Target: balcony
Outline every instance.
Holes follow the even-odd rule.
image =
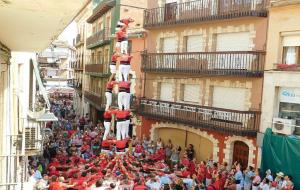
[[[104,28],[104,29],[97,32],[88,38],[87,37],[86,44],[88,49],[90,49],[107,44],[110,42],[110,29],[108,28]]]
[[[267,17],[267,7],[269,0],[262,0],[258,1],[248,0],[241,0],[237,1],[227,0],[212,0],[208,1],[204,0],[199,0],[195,1],[181,3],[171,3],[167,4],[163,7],[148,9],[144,11],[144,27],[148,29],[154,27],[158,27],[174,25],[181,24],[190,24],[199,22],[203,22],[217,20],[221,20],[237,18],[244,17]]]
[[[116,4],[116,0],[103,0],[94,8],[93,13],[87,20],[87,22],[91,24],[92,23],[99,18],[109,10],[115,6]]]
[[[84,91],[84,96],[87,101],[99,110],[104,110],[105,108],[105,98],[103,95],[102,97],[92,92],[86,91]]]
[[[230,51],[226,52],[205,52],[171,53],[142,53],[142,70],[146,72],[158,72],[175,73],[196,74],[225,76],[226,75],[234,76],[255,77],[259,77],[263,76],[265,59],[265,52],[257,51],[241,51],[237,52]]]
[[[109,77],[110,74],[108,73],[107,68],[108,66],[104,64],[88,64],[86,65],[85,66],[85,73],[92,76],[101,77]]]
[[[261,113],[258,111],[243,111],[233,110],[203,106],[180,103],[148,99],[141,99],[139,106],[138,111],[141,115],[156,119],[179,123],[192,126],[196,128],[218,131],[219,132],[232,135],[232,134],[246,136],[256,136],[256,132],[259,130],[260,118]]]

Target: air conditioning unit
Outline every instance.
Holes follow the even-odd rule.
[[[28,150],[37,149],[37,147],[38,133],[37,128],[33,127],[28,127],[26,128],[25,129],[25,149]]]
[[[292,135],[295,129],[296,120],[292,119],[275,118],[273,118],[273,124],[272,131],[275,133],[287,135]]]

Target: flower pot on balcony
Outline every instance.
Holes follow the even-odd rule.
[[[277,69],[282,70],[299,70],[300,69],[300,65],[298,64],[290,64],[292,65],[284,64],[277,64]]]

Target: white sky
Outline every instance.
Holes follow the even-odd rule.
[[[59,36],[58,39],[61,40],[68,41],[69,45],[73,45],[73,40],[76,36],[77,32],[77,29],[76,22],[74,21],[68,26],[67,27]]]

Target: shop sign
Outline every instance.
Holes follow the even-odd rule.
[[[280,102],[293,103],[300,104],[300,88],[281,88],[280,91]]]

